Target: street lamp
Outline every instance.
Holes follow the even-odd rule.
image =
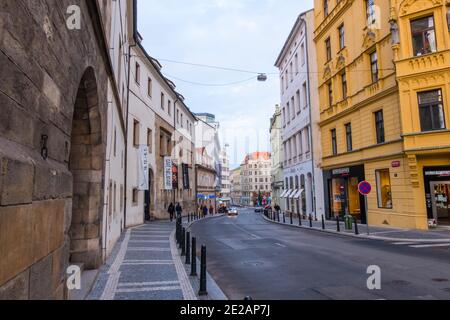
[[[262,73],[258,75],[257,80],[261,82],[265,82],[267,79],[267,75],[264,73]]]

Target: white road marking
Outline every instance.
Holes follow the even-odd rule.
[[[173,285],[178,285],[179,283],[179,281],[156,281],[154,282],[146,282],[124,283],[120,283],[119,282],[118,287],[129,287],[148,286],[154,286]]]
[[[129,246],[128,251],[153,251],[162,252],[166,252],[170,251],[170,248],[156,248],[138,247],[130,247]]]
[[[171,262],[125,262],[121,265],[127,266],[134,265],[132,266],[147,265],[172,265],[175,263]]]
[[[275,245],[285,248],[286,248],[286,246],[282,244],[278,243],[275,243]]]
[[[129,243],[169,243],[169,241],[167,240],[130,240]]]
[[[441,247],[450,247],[450,243],[447,243],[443,244],[433,244],[417,245],[413,245],[410,247],[415,248],[424,248]]]
[[[391,244],[395,245],[412,245],[418,243],[416,242],[396,242]]]
[[[116,293],[128,293],[143,292],[162,291],[168,291],[179,290],[183,289],[179,286],[165,286],[163,287],[157,287],[139,288],[119,289],[116,290]]]

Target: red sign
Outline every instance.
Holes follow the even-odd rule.
[[[372,191],[372,187],[370,183],[366,181],[363,181],[359,183],[358,187],[359,193],[365,196],[367,196]]]
[[[397,168],[401,166],[401,162],[399,161],[393,161],[392,163],[392,167],[395,168]]]

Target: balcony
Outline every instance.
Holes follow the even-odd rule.
[[[448,68],[450,61],[450,50],[445,50],[429,54],[400,60],[396,62],[397,70],[397,74],[398,78],[409,76],[416,74],[431,72],[439,70],[444,68]]]

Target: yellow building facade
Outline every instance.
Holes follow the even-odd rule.
[[[425,186],[428,181],[424,174],[442,173],[446,174],[450,159],[448,151],[450,133],[446,128],[425,133],[421,131],[417,91],[440,88],[442,99],[448,101],[449,81],[448,69],[443,70],[450,65],[448,47],[447,10],[444,1],[432,0],[409,1],[379,0],[315,0],[315,30],[314,37],[317,54],[323,159],[325,206],[328,219],[350,214],[364,223],[397,227],[426,229],[433,215],[430,210],[429,195]],[[413,58],[410,19],[429,14],[436,11],[436,25],[442,26],[436,33],[438,47],[432,59],[416,62],[426,57]],[[358,192],[358,183],[364,180],[369,181],[373,189],[366,201]],[[450,124],[448,103],[444,103],[445,124]],[[438,184],[441,200],[445,199],[446,185]],[[423,95],[422,100],[426,102],[437,95],[432,92],[428,95]],[[421,63],[430,63],[428,71],[421,67]],[[416,78],[421,73],[424,79]],[[418,65],[414,73],[414,62]]]

